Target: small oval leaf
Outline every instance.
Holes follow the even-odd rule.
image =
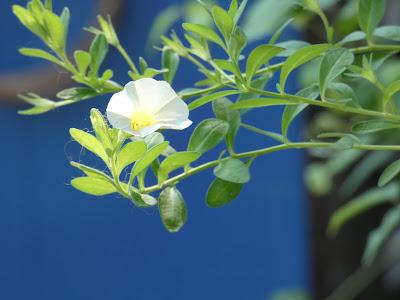
[[[188,151],[195,151],[203,153],[210,150],[222,141],[225,137],[229,129],[228,123],[222,120],[214,119],[206,119],[201,122],[195,129],[190,138],[188,147]]]
[[[221,207],[226,205],[236,198],[239,194],[241,190],[243,185],[241,184],[225,181],[221,179],[216,178],[211,184],[207,192],[206,199],[206,203],[208,207],[212,208],[216,208]]]
[[[214,175],[219,178],[226,181],[230,182],[239,183],[247,183],[250,179],[250,173],[247,166],[241,160],[237,159],[231,158],[220,163],[214,170]]]

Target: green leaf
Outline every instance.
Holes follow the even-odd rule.
[[[366,247],[363,254],[362,261],[364,265],[368,265],[372,264],[375,259],[387,240],[388,240],[391,234],[397,229],[400,224],[400,206],[396,206],[388,211],[384,216],[381,223],[379,227],[370,232],[368,238]]]
[[[396,93],[400,92],[400,80],[398,80],[393,82],[388,86],[386,87],[385,92],[385,96],[389,98],[390,98],[396,94]]]
[[[97,138],[98,138],[106,149],[110,150],[114,148],[114,146],[111,141],[109,134],[109,128],[103,116],[99,110],[92,108],[90,112],[90,118],[92,126]]]
[[[232,55],[233,59],[239,60],[240,59],[240,55],[242,52],[247,43],[247,38],[245,34],[241,28],[240,27],[236,27],[233,32],[231,36],[230,43],[229,48],[230,46],[231,57]],[[236,71],[234,68],[233,73]]]
[[[201,122],[195,129],[192,134],[189,141],[188,147],[188,151],[196,151],[202,153],[212,149],[224,139],[229,129],[229,124],[223,120],[213,119],[206,119]]]
[[[62,65],[62,61],[61,63],[56,57],[49,53],[43,50],[34,48],[20,48],[19,51],[22,55],[33,57],[41,58],[52,62],[59,65]]]
[[[162,68],[167,69],[168,69],[168,71],[163,73],[163,77],[167,82],[172,83],[174,79],[179,66],[180,59],[178,54],[170,49],[165,47],[164,46],[162,53]]]
[[[387,167],[385,169],[379,178],[378,185],[379,187],[383,187],[384,186],[388,183],[395,177],[400,173],[400,160],[398,160],[394,162]]]
[[[57,97],[64,100],[68,100],[75,101],[87,99],[97,96],[98,94],[94,89],[86,87],[72,87],[74,88],[69,88],[61,91],[57,93]]]
[[[121,149],[117,156],[116,160],[117,178],[125,168],[129,165],[133,163],[143,157],[143,156],[146,152],[147,148],[146,143],[143,141],[135,141],[127,144]]]
[[[225,98],[221,98],[213,102],[213,109],[214,113],[217,118],[225,121],[229,124],[229,128],[228,132],[226,136],[226,143],[228,148],[230,152],[234,153],[234,144],[237,133],[241,123],[241,117],[239,111],[234,110],[230,107],[232,103],[229,99]]]
[[[348,103],[357,106],[359,106],[357,99],[357,97],[353,89],[347,84],[340,82],[331,82],[327,88],[325,98],[327,101],[339,103]]]
[[[367,35],[367,39],[370,40],[372,36],[374,29],[378,26],[382,19],[384,15],[385,11],[385,7],[386,1],[384,0],[359,0],[358,15],[358,20],[360,27]]]
[[[234,17],[234,22],[236,25],[240,19],[247,5],[248,0],[243,0],[237,10]]]
[[[183,152],[177,152],[170,155],[163,160],[160,165],[158,171],[158,180],[159,184],[163,183],[168,177],[170,173],[179,168],[185,167],[186,166],[195,161],[201,156],[201,152],[190,151],[187,151]]]
[[[176,187],[168,187],[159,194],[158,203],[161,219],[166,229],[170,232],[178,232],[186,222],[187,218],[187,211],[186,204],[184,200],[182,195]]]
[[[378,119],[373,119],[375,120],[370,120],[361,122],[356,124],[352,127],[352,132],[358,134],[367,134],[381,131],[391,129],[400,128],[400,124],[387,121]]]
[[[82,146],[98,156],[107,164],[108,164],[108,157],[101,142],[95,137],[92,135],[84,131],[78,129],[72,128],[69,130],[71,137]]]
[[[241,91],[233,90],[228,90],[226,91],[222,91],[207,95],[197,99],[193,101],[188,105],[189,109],[189,110],[193,110],[206,104],[217,99],[218,99],[231,95],[239,94],[240,92]]]
[[[277,42],[276,46],[286,49],[285,50],[281,52],[276,56],[282,57],[286,57],[290,56],[300,49],[301,49],[310,45],[310,43],[304,41],[298,40],[289,40],[291,41],[286,41],[278,43]]]
[[[350,50],[342,48],[333,49],[328,51],[324,56],[321,62],[319,77],[320,88],[320,92],[322,99],[325,99],[325,94],[326,90],[331,83],[341,74],[345,71],[347,66],[352,64],[354,60],[354,55]]]
[[[61,21],[63,25],[63,39],[62,43],[64,46],[65,47],[67,40],[67,36],[69,27],[70,17],[70,12],[68,8],[69,7],[64,7],[60,16]]]
[[[133,177],[137,175],[151,165],[152,162],[159,157],[164,150],[168,147],[169,143],[169,142],[165,141],[149,149],[142,158],[138,161],[137,161],[132,170],[131,175]]]
[[[238,0],[232,0],[229,8],[228,12],[232,19],[233,18],[234,18],[238,9]]]
[[[225,181],[221,179],[217,178],[211,183],[208,189],[206,197],[206,203],[208,207],[212,208],[216,208],[224,206],[228,204],[238,196],[241,191],[243,185],[241,184]]]
[[[64,28],[64,25],[60,17],[48,10],[43,11],[43,16],[46,26],[51,38],[53,47],[58,51],[64,50],[65,46],[65,32],[66,28]]]
[[[89,177],[80,177],[76,178],[71,181],[71,185],[76,189],[80,191],[91,195],[98,196],[108,195],[109,194],[116,193],[117,191],[114,185],[107,181],[99,178]]]
[[[400,26],[395,26],[392,25],[388,26],[383,26],[375,29],[373,33],[374,36],[383,38],[396,41],[400,41]]]
[[[135,205],[140,208],[147,208],[153,206],[157,204],[157,199],[150,195],[146,194],[141,194],[137,192],[133,189],[131,189],[130,192],[131,197],[130,199],[134,204]]]
[[[323,53],[327,51],[331,46],[330,44],[317,44],[306,47],[302,48],[296,52],[287,59],[282,67],[280,78],[280,85],[282,90],[284,90],[287,78],[292,71],[302,65],[318,57]]]
[[[103,17],[99,15],[97,18],[100,26],[106,39],[109,44],[115,46],[113,47],[118,47],[120,43],[117,35],[113,26],[110,16],[108,16],[108,20],[106,21]]]
[[[228,41],[231,35],[234,25],[233,19],[229,14],[229,13],[220,7],[218,6],[213,6],[213,7],[211,11],[214,21],[217,27],[224,37],[226,41]]]
[[[72,161],[70,162],[71,166],[75,167],[82,171],[86,176],[94,178],[98,178],[101,179],[106,180],[112,183],[112,179],[106,174],[101,171],[85,165]]]
[[[18,5],[12,5],[12,10],[14,14],[24,26],[43,40],[46,40],[47,35],[45,30],[44,29],[35,19],[32,15],[30,11],[23,7]]]
[[[247,183],[250,179],[250,173],[247,166],[241,160],[232,158],[221,162],[214,170],[214,175],[219,178],[225,181],[236,183]]]
[[[240,101],[233,104],[231,106],[232,109],[245,109],[256,108],[272,106],[281,105],[292,105],[297,104],[288,100],[276,98],[260,98],[256,99],[249,99]]]
[[[248,84],[250,84],[252,78],[258,69],[263,65],[268,63],[270,59],[271,59],[281,52],[285,50],[284,49],[276,46],[270,45],[262,45],[257,47],[250,53],[250,54],[247,61],[246,68],[246,79]]]
[[[351,219],[372,208],[378,205],[392,202],[397,201],[400,190],[399,186],[396,184],[390,184],[382,188],[373,188],[355,198],[348,203],[344,205],[334,212],[329,222],[328,229],[328,233],[335,236],[342,226]]]
[[[231,61],[222,59],[214,59],[214,63],[219,67],[224,70],[226,70],[233,73],[235,72],[235,68]]]
[[[52,10],[52,6],[53,8],[52,1],[53,0],[45,0],[45,5],[46,9],[50,10],[51,12]]]
[[[91,77],[96,77],[98,73],[100,67],[106,56],[108,52],[108,44],[104,35],[100,34],[98,34],[94,39],[89,50],[91,58],[90,65],[90,73]]]
[[[354,42],[363,40],[366,38],[366,34],[364,32],[360,31],[357,31],[353,32],[344,37],[341,41],[338,42],[339,45],[345,45],[343,44]]]
[[[218,34],[214,32],[211,28],[205,25],[188,23],[183,23],[183,28],[187,31],[191,32],[199,36],[215,43],[219,45],[223,48],[225,48],[224,42],[222,40]]]
[[[290,125],[293,121],[308,105],[309,104],[303,103],[302,104],[294,105],[286,105],[282,116],[281,127],[282,133],[285,138],[287,137]],[[313,85],[309,87],[307,87],[297,93],[298,96],[307,98],[311,99],[315,99],[318,97],[319,93],[319,89],[317,85]]]
[[[54,102],[53,104],[36,106],[35,107],[23,110],[19,110],[18,113],[18,114],[25,115],[37,115],[42,114],[54,109],[55,107]]]
[[[78,68],[80,74],[85,75],[88,67],[91,61],[91,57],[89,53],[85,51],[81,50],[78,50],[74,52],[74,58]]]
[[[294,18],[291,18],[288,20],[280,26],[272,36],[269,41],[268,44],[273,46],[280,37],[287,27],[293,22]]]

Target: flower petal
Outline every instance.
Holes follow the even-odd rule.
[[[154,79],[150,78],[143,78],[134,82],[135,87],[137,96],[141,107],[141,109],[150,113],[156,113],[171,101],[177,97],[177,95],[170,85],[165,81],[158,81]]]
[[[188,127],[193,123],[192,121],[187,119],[188,120],[176,121],[169,123],[161,123],[162,125],[161,129],[169,129],[182,130]]]
[[[121,114],[111,111],[107,110],[107,118],[110,123],[113,127],[129,133],[132,134],[134,134],[134,132],[131,127],[131,119]]]
[[[141,128],[137,130],[133,130],[132,133],[134,136],[145,137],[156,131],[162,127],[162,124],[158,123],[144,127]]]
[[[155,118],[161,122],[162,123],[175,123],[175,121],[180,121],[187,120],[189,116],[189,110],[187,105],[184,101],[179,98],[176,98],[171,101],[165,105],[156,113]]]
[[[135,99],[131,98],[128,94],[125,88],[124,90],[114,94],[111,98],[109,103],[107,107],[107,113],[111,112],[112,113],[121,115],[127,118],[131,118],[133,114],[136,110],[136,106],[135,102],[137,102],[137,98]]]

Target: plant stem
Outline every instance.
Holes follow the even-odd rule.
[[[216,166],[220,163],[224,161],[228,160],[232,158],[255,158],[271,153],[283,150],[294,149],[321,148],[326,148],[330,147],[334,145],[334,143],[328,142],[300,142],[296,143],[287,143],[260,149],[246,152],[239,153],[235,155],[229,156],[224,158],[211,161],[190,169],[183,173],[177,175],[167,180],[161,185],[154,185],[143,189],[143,193],[149,193],[154,192],[166,186],[172,185],[190,176],[200,172]],[[377,145],[355,144],[352,149],[363,150],[392,151],[400,151],[400,146],[394,145]]]
[[[128,64],[132,70],[135,74],[140,74],[137,68],[134,63],[121,44],[118,44],[116,47],[116,48],[120,53]]]
[[[368,46],[363,46],[350,49],[353,53],[358,54],[360,54],[372,52],[389,51],[393,51],[398,52],[400,51],[400,45],[372,45]]]
[[[325,28],[326,33],[327,37],[327,42],[332,44],[334,41],[333,30],[329,23],[329,22],[325,14],[321,9],[320,12],[318,14],[320,17],[322,21]]]
[[[250,131],[263,135],[280,142],[283,143],[284,141],[284,137],[281,135],[277,133],[269,131],[264,130],[254,126],[247,124],[241,123],[241,127]]]
[[[285,94],[280,94],[273,92],[265,91],[257,89],[251,88],[249,90],[256,93],[270,97],[274,97],[282,99],[286,99],[298,103],[305,103],[316,106],[328,108],[345,112],[358,114],[361,115],[382,118],[393,121],[400,122],[400,115],[396,115],[384,112],[370,110],[356,107],[352,107],[334,103],[330,102],[324,102],[320,101],[293,95]]]

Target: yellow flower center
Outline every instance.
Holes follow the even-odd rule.
[[[132,118],[131,122],[131,126],[133,130],[138,130],[144,127],[146,127],[156,123],[156,121],[153,115],[146,112],[137,112]]]

